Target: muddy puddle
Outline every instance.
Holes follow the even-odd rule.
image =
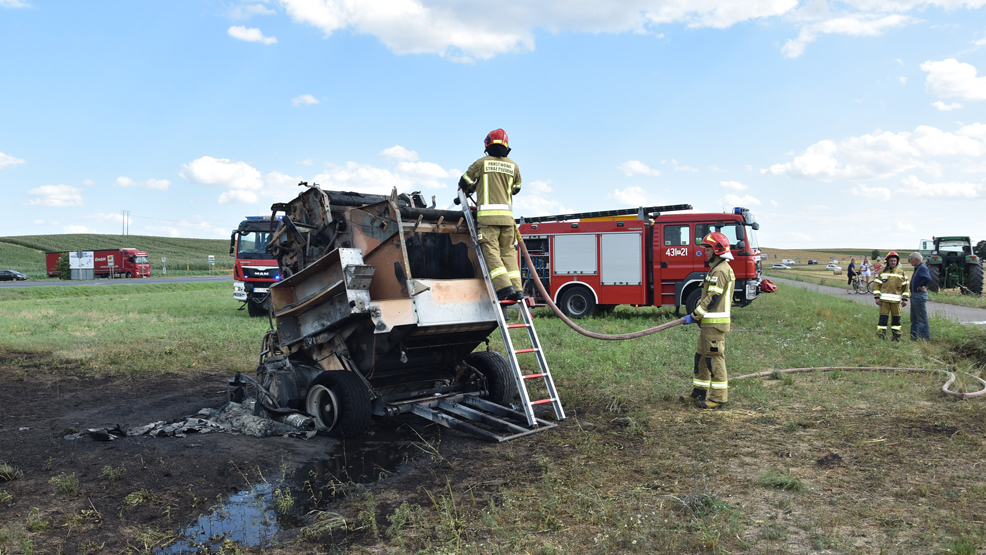
[[[218,550],[226,540],[243,547],[266,547],[276,544],[279,531],[302,527],[301,516],[335,499],[396,473],[404,463],[420,452],[409,438],[413,434],[408,428],[407,433],[378,432],[369,437],[341,442],[322,437],[315,438],[310,441],[323,441],[334,446],[322,456],[292,470],[275,482],[256,484],[227,498],[225,502],[213,508],[194,523],[179,532],[179,540],[154,552],[159,555],[179,555],[199,553],[202,547]]]

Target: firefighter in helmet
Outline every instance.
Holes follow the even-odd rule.
[[[496,129],[486,136],[484,144],[487,155],[474,162],[460,179],[457,185],[467,193],[476,192],[478,240],[499,300],[519,300],[524,298],[517,253],[517,240],[516,227],[512,210],[512,197],[521,191],[521,176],[518,165],[507,157],[510,151],[507,133],[502,129]]]
[[[706,251],[705,255],[709,270],[703,283],[701,300],[693,313],[684,317],[685,324],[699,323],[700,333],[697,350],[694,359],[693,389],[690,395],[680,397],[682,401],[693,402],[701,408],[711,409],[720,407],[728,402],[728,382],[725,361],[725,334],[730,330],[730,313],[735,281],[735,275],[728,261],[733,259],[728,238],[723,233],[711,232],[700,242]]]
[[[876,276],[874,280],[874,292],[875,302],[880,308],[877,330],[877,338],[886,339],[886,331],[889,323],[892,334],[892,341],[899,341],[902,335],[901,316],[901,308],[906,307],[910,295],[908,278],[899,264],[899,255],[892,250],[885,257],[886,266]]]

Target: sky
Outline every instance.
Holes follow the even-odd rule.
[[[459,175],[483,153],[483,138],[496,127],[506,130],[524,181],[514,214],[527,216],[681,203],[707,213],[749,207],[760,222],[760,246],[780,248],[916,248],[919,238],[962,234],[986,240],[986,0],[687,0],[533,0],[497,3],[474,0],[303,0],[101,1],[0,0],[0,190],[5,211],[0,236],[87,232],[224,239],[246,215],[268,215],[271,204],[293,199],[302,180],[329,189],[379,193],[419,191],[442,207],[451,205]]]

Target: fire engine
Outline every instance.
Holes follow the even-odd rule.
[[[702,284],[708,269],[701,241],[709,232],[718,231],[729,237],[734,258],[730,263],[736,277],[733,302],[740,306],[746,306],[759,296],[762,269],[761,256],[756,235],[759,225],[751,211],[738,206],[730,213],[673,213],[692,209],[691,205],[681,204],[599,212],[591,212],[518,219],[519,229],[534,264],[534,269],[555,303],[570,317],[581,318],[597,312],[611,311],[618,305],[647,306],[675,306],[676,315],[682,305],[691,314],[700,301]],[[547,304],[534,287],[530,268],[522,261],[522,279],[535,307]]]
[[[250,316],[262,316],[267,314],[267,308],[264,302],[268,295],[270,285],[280,280],[280,272],[277,260],[267,253],[267,247],[272,231],[271,218],[264,216],[247,216],[231,234],[230,247],[230,255],[235,257],[233,298],[244,303],[239,309],[246,308]]]

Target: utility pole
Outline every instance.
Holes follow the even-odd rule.
[[[129,224],[130,210],[121,210],[122,220],[122,235],[129,235]]]

